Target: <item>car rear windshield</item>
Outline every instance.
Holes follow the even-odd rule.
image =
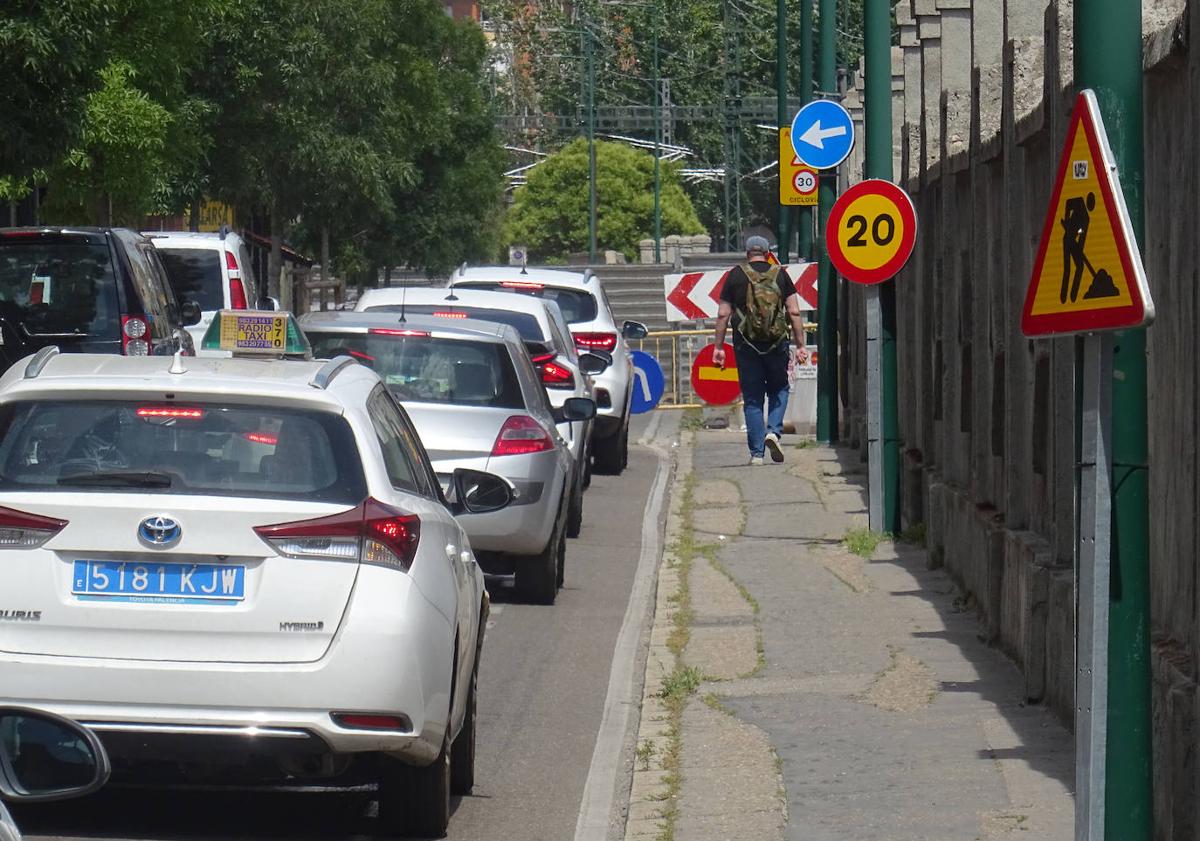
[[[90,242],[82,237],[24,239],[11,236],[0,237],[0,317],[29,334],[94,336],[115,339],[119,334],[120,316],[116,281],[108,245],[103,242]]]
[[[158,251],[165,266],[172,287],[178,300],[195,302],[204,311],[221,310],[224,306],[223,278],[221,268],[221,252],[216,250],[172,248],[160,247]]]
[[[467,288],[514,292],[553,301],[558,304],[567,322],[571,324],[589,322],[597,318],[598,310],[595,296],[586,291],[570,288],[540,285],[535,283],[511,283],[486,281],[488,282],[468,282],[456,284],[456,288]]]
[[[322,358],[349,355],[376,371],[393,393],[403,401],[429,402],[511,409],[524,409],[524,401],[517,375],[506,345],[500,343],[424,336],[403,336],[374,333],[325,333],[310,332],[308,336],[315,356]]]
[[[341,416],[327,412],[180,401],[116,401],[50,400],[12,403],[0,407],[0,491],[96,490],[300,499],[357,504],[366,496],[365,482],[352,431]]]
[[[443,305],[410,304],[406,305],[383,305],[367,307],[366,312],[405,312],[413,314],[433,315],[455,320],[467,318],[510,325],[515,328],[523,340],[543,343],[547,340],[536,317],[530,314],[475,306],[465,306],[448,303]]]

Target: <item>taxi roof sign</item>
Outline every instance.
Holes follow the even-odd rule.
[[[1154,319],[1154,306],[1113,157],[1094,93],[1088,89],[1079,93],[1071,120],[1024,305],[1021,326],[1025,336],[1050,336],[1136,327],[1147,324]]]
[[[200,349],[226,351],[238,356],[259,356],[274,357],[297,356],[308,359],[312,356],[311,346],[291,312],[239,310],[220,310],[216,314],[203,339]]]

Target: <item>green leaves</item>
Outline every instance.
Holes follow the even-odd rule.
[[[505,224],[505,242],[525,245],[538,259],[563,260],[572,252],[586,251],[588,244],[588,151],[585,139],[577,139],[529,171],[527,185],[517,190]],[[631,261],[637,258],[638,240],[653,237],[653,156],[620,143],[596,142],[597,173],[597,248],[619,250]],[[704,233],[703,227],[680,184],[674,165],[664,163],[660,166],[662,235]]]
[[[34,173],[46,188],[45,220],[67,223],[121,221],[138,226],[148,212],[176,213],[203,197],[230,202],[244,222],[274,211],[283,233],[312,249],[318,231],[329,228],[337,251],[367,267],[378,263],[444,267],[494,251],[498,209],[505,161],[481,87],[487,49],[478,25],[452,22],[438,0],[3,0],[0,14],[0,198],[27,194]]]

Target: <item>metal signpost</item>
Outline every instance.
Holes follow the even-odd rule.
[[[869,525],[872,530],[886,532],[894,530],[888,522],[885,500],[885,461],[882,401],[883,385],[881,338],[883,333],[882,312],[879,299],[879,285],[894,277],[911,256],[915,243],[917,224],[915,209],[907,193],[890,181],[870,179],[851,186],[833,206],[826,231],[826,247],[833,265],[847,280],[867,286],[867,378],[866,391],[868,410]]]
[[[1076,691],[1076,841],[1101,841],[1105,838],[1109,672],[1109,619],[1112,518],[1112,412],[1114,339],[1111,330],[1144,326],[1154,318],[1154,309],[1115,163],[1093,91],[1083,90],[1076,101],[1023,309],[1022,329],[1026,336],[1055,336],[1085,333],[1080,481],[1079,597]]]

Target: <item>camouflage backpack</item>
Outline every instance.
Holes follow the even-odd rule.
[[[742,268],[748,280],[744,310],[739,311],[738,330],[745,339],[760,347],[774,347],[787,338],[791,331],[785,303],[778,284],[779,266],[773,265],[762,275],[747,264],[742,264]]]

